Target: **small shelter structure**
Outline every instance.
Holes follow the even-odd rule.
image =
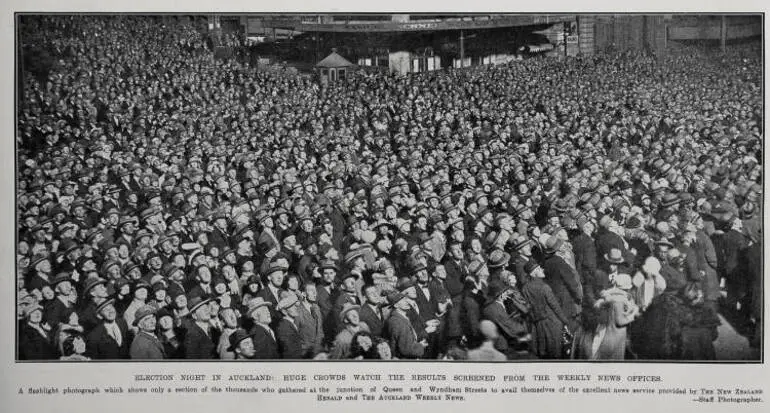
[[[323,83],[332,83],[337,81],[346,79],[350,70],[357,66],[340,55],[335,51],[334,51],[315,65],[318,73],[320,81]]]

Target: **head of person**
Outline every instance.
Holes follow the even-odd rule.
[[[304,285],[303,290],[305,294],[304,293],[304,298],[307,302],[312,303],[316,303],[317,301],[317,289],[316,284],[315,284],[311,282]]]
[[[378,358],[384,360],[388,360],[392,359],[392,353],[390,345],[386,340],[380,337],[375,337],[374,347],[376,351]]]
[[[222,323],[224,327],[233,329],[238,327],[238,317],[236,311],[232,308],[221,308],[219,312],[218,316]]]
[[[193,309],[191,316],[192,316],[193,320],[200,322],[209,322],[211,318],[211,307],[206,303],[200,304],[196,298],[193,298],[191,302]]]

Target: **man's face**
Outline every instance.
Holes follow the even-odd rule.
[[[91,295],[94,297],[102,298],[106,298],[108,295],[107,287],[103,284],[98,284],[92,288],[91,291]]]
[[[249,337],[239,342],[238,346],[235,350],[237,354],[241,357],[248,359],[250,359],[254,357],[256,353],[254,346],[253,340]]]
[[[201,267],[198,272],[198,276],[199,282],[203,284],[207,284],[210,283],[211,279],[211,274],[209,269],[205,267]]]
[[[360,321],[360,318],[357,310],[351,310],[346,313],[345,318],[347,322],[351,325],[358,325]]]
[[[35,268],[39,271],[47,274],[51,272],[51,265],[49,261],[47,260],[42,260]]]
[[[442,265],[437,265],[435,268],[434,273],[434,277],[441,280],[445,280],[447,275],[445,267]]]
[[[160,269],[162,266],[162,262],[161,258],[156,256],[151,259],[149,263],[150,268],[156,271]]]
[[[157,323],[155,316],[149,316],[144,318],[140,321],[139,326],[142,331],[151,332],[155,330]]]
[[[272,320],[270,312],[268,308],[263,306],[257,309],[253,312],[253,316],[254,320],[258,323],[265,324],[270,324]]]
[[[211,318],[211,309],[209,305],[205,304],[198,307],[193,315],[194,315],[195,319],[202,322],[208,322]]]
[[[284,272],[282,271],[274,271],[274,272],[270,274],[269,279],[272,285],[277,288],[280,288],[284,280]]]
[[[336,270],[329,268],[325,268],[323,271],[322,275],[323,277],[323,281],[327,284],[331,284],[333,283],[335,278],[336,278]]]
[[[427,269],[422,269],[424,270],[421,270],[416,273],[417,279],[418,282],[424,284],[428,282],[429,278],[428,271]]]
[[[295,304],[288,308],[284,310],[287,316],[288,315],[289,317],[296,318],[298,315],[298,303],[295,303]]]
[[[317,290],[315,286],[313,285],[307,285],[305,288],[305,297],[307,301],[311,303],[315,303],[317,300]]]
[[[69,281],[65,281],[58,284],[58,291],[59,291],[61,295],[67,296],[71,294],[72,290],[72,286],[70,282]]]
[[[355,287],[356,282],[354,277],[347,277],[343,282],[343,289],[348,292],[350,293],[355,292],[356,288]]]
[[[381,300],[381,296],[379,293],[378,289],[374,287],[367,287],[364,293],[367,302],[374,305],[378,304]]]
[[[112,322],[115,321],[117,313],[115,308],[114,305],[110,304],[104,307],[100,312],[101,317],[108,322]]]
[[[463,259],[464,258],[464,254],[460,245],[458,244],[453,244],[450,250],[450,252],[453,258],[458,261]]]

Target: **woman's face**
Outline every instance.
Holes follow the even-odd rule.
[[[367,336],[361,336],[357,337],[357,342],[363,351],[369,351],[371,348],[373,343],[372,342],[371,338]]]
[[[82,337],[76,337],[73,341],[73,346],[75,355],[76,354],[81,354],[85,353],[86,349],[86,344]]]
[[[179,268],[185,268],[186,264],[186,261],[184,256],[180,254],[181,255],[178,255],[174,256],[173,265]]]
[[[42,288],[42,293],[44,300],[51,300],[55,298],[55,292],[49,287],[51,286],[46,286]]]
[[[135,298],[141,301],[142,301],[146,300],[147,296],[147,289],[145,288],[138,288],[134,293]]]
[[[471,242],[471,248],[474,253],[479,254],[481,253],[482,249],[482,247],[480,241],[477,239],[473,239]]]
[[[29,316],[29,321],[33,323],[40,323],[42,320],[42,311],[40,309],[33,311]]]
[[[173,318],[170,316],[165,316],[161,317],[158,321],[159,324],[162,330],[165,331],[171,330],[173,327]]]
[[[381,359],[386,360],[390,360],[392,357],[391,351],[390,347],[387,342],[383,342],[377,345],[377,352],[380,358]]]
[[[181,294],[176,297],[174,301],[177,308],[179,309],[186,308],[187,304],[187,299],[185,295]]]
[[[299,282],[298,278],[294,277],[290,277],[292,278],[289,278],[287,283],[288,285],[288,289],[292,291],[297,291],[299,288]]]

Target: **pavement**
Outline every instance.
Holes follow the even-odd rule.
[[[736,329],[736,327],[740,328],[732,317],[726,318],[723,314],[719,314],[719,318],[722,323],[718,328],[718,338],[714,342],[716,354],[716,360],[723,361],[761,360],[761,353],[759,348],[750,348],[748,337],[739,333]]]

